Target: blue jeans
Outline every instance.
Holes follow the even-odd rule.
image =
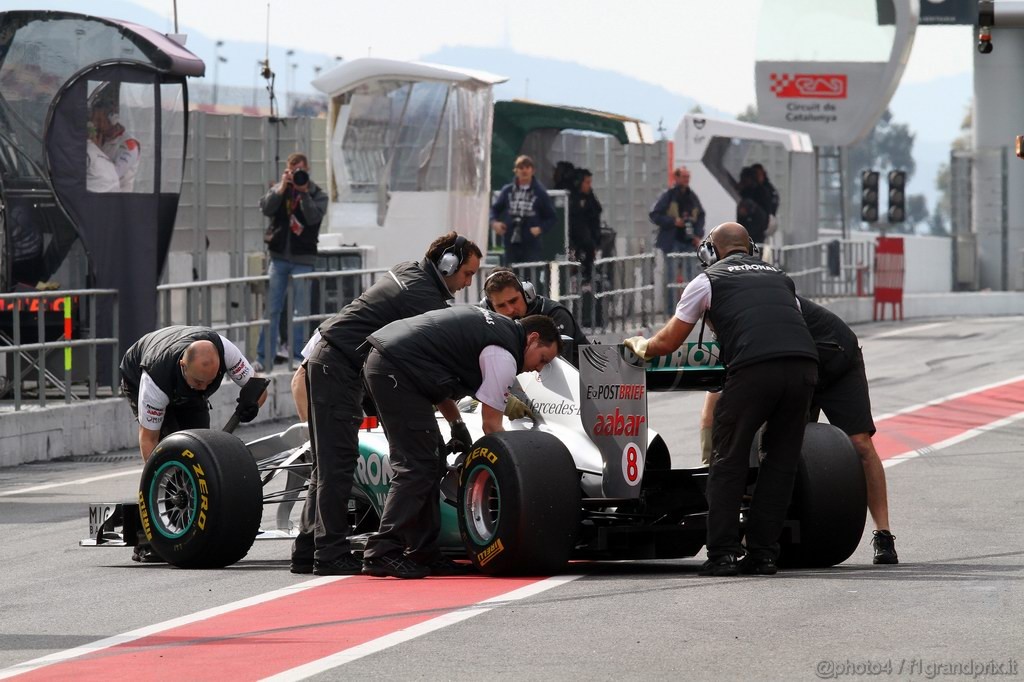
[[[683,259],[673,258],[666,258],[666,278],[668,284],[684,285],[694,278],[700,271],[696,257]],[[666,312],[670,316],[674,313],[683,291],[683,287],[678,286],[674,288],[669,288],[666,297]],[[676,241],[670,253],[694,253],[692,246]]]
[[[293,263],[287,260],[272,257],[268,272],[270,280],[268,298],[269,340],[269,357],[271,364],[278,347],[278,337],[281,319],[287,300],[287,288],[292,275],[312,272],[314,268],[310,265]],[[293,300],[294,304],[293,316],[305,316],[309,314],[310,300],[310,280],[296,280],[294,286]],[[296,359],[301,361],[301,351],[307,340],[306,323],[295,323],[293,327],[291,352]],[[262,328],[260,334],[257,351],[259,362],[266,364],[265,342],[268,328]]]

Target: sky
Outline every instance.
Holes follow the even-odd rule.
[[[177,0],[178,23],[213,40],[236,41],[266,41],[268,5],[270,44],[349,58],[368,56],[413,60],[449,45],[510,48],[524,54],[581,63],[594,68],[612,70],[662,86],[672,92],[690,96],[724,112],[739,113],[754,101],[754,65],[761,0],[459,0],[436,2],[410,0]],[[917,83],[971,71],[973,42],[962,39],[965,28],[929,26],[919,29],[902,83]],[[173,0],[132,0],[165,18],[166,25],[152,27],[167,32],[173,31]]]

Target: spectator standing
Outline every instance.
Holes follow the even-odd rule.
[[[288,285],[293,275],[308,273],[314,269],[320,225],[327,208],[328,199],[326,193],[310,179],[307,156],[301,153],[293,153],[288,158],[280,182],[276,184],[261,198],[260,205],[263,214],[272,220],[263,237],[270,253],[268,304],[269,327],[261,330],[257,352],[259,362],[271,365],[278,346],[278,335],[281,318],[287,298]],[[310,300],[310,282],[302,280],[294,281],[294,316],[308,315]],[[293,325],[292,351],[295,359],[302,362],[300,351],[307,339],[304,322]],[[262,364],[256,368],[262,371]]]
[[[508,265],[543,260],[542,237],[555,223],[554,207],[546,189],[535,177],[534,161],[528,156],[522,155],[516,159],[514,167],[515,180],[502,188],[490,211],[491,227],[498,236],[502,237],[505,250],[503,263]]]

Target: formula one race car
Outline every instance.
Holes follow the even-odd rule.
[[[687,343],[675,354],[644,363],[621,346],[586,346],[579,348],[580,370],[558,358],[541,372],[521,374],[514,391],[532,407],[535,417],[512,421],[504,432],[483,436],[478,405],[468,398],[460,403],[468,429],[477,439],[467,453],[448,455],[449,469],[442,483],[442,547],[450,555],[470,558],[477,568],[487,574],[549,574],[561,571],[570,559],[657,559],[695,556],[705,544],[707,507],[704,492],[708,467],[673,468],[666,442],[647,424],[647,391],[702,390],[719,387],[724,376],[714,343]],[[89,544],[135,544],[138,528],[163,559],[180,567],[220,567],[242,559],[257,537],[264,503],[285,502],[277,515],[279,530],[262,532],[262,537],[289,536],[289,513],[308,477],[306,426],[302,424],[247,444],[226,432],[182,431],[162,440],[144,470],[137,504],[92,505]],[[828,424],[808,424],[793,499],[783,534],[781,564],[789,566],[830,566],[846,560],[859,544],[865,523],[866,491],[861,461],[844,433]],[[350,511],[355,534],[375,531],[392,476],[384,430],[368,422],[360,434],[360,449]],[[748,487],[757,485],[758,442],[752,443]],[[285,490],[263,495],[262,488],[280,473],[286,473]],[[747,508],[738,510],[744,523]]]

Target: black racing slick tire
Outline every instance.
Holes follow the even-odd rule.
[[[248,449],[237,437],[221,431],[196,429],[177,432],[160,441],[144,468],[139,493],[139,505],[142,528],[154,551],[168,563],[183,568],[218,568],[234,564],[247,554],[257,535],[262,515],[262,485],[256,463]]]
[[[581,514],[580,478],[569,451],[555,436],[538,431],[517,431],[491,434],[477,441],[467,457],[461,471],[458,498],[458,516],[460,533],[474,566],[483,573],[493,575],[553,575],[563,570],[572,552]]]
[[[865,477],[861,460],[845,433],[832,425],[813,423],[806,427],[792,503],[789,511],[788,530],[783,533],[779,563],[788,567],[828,567],[841,563],[850,557],[859,546],[865,525],[867,502]]]

